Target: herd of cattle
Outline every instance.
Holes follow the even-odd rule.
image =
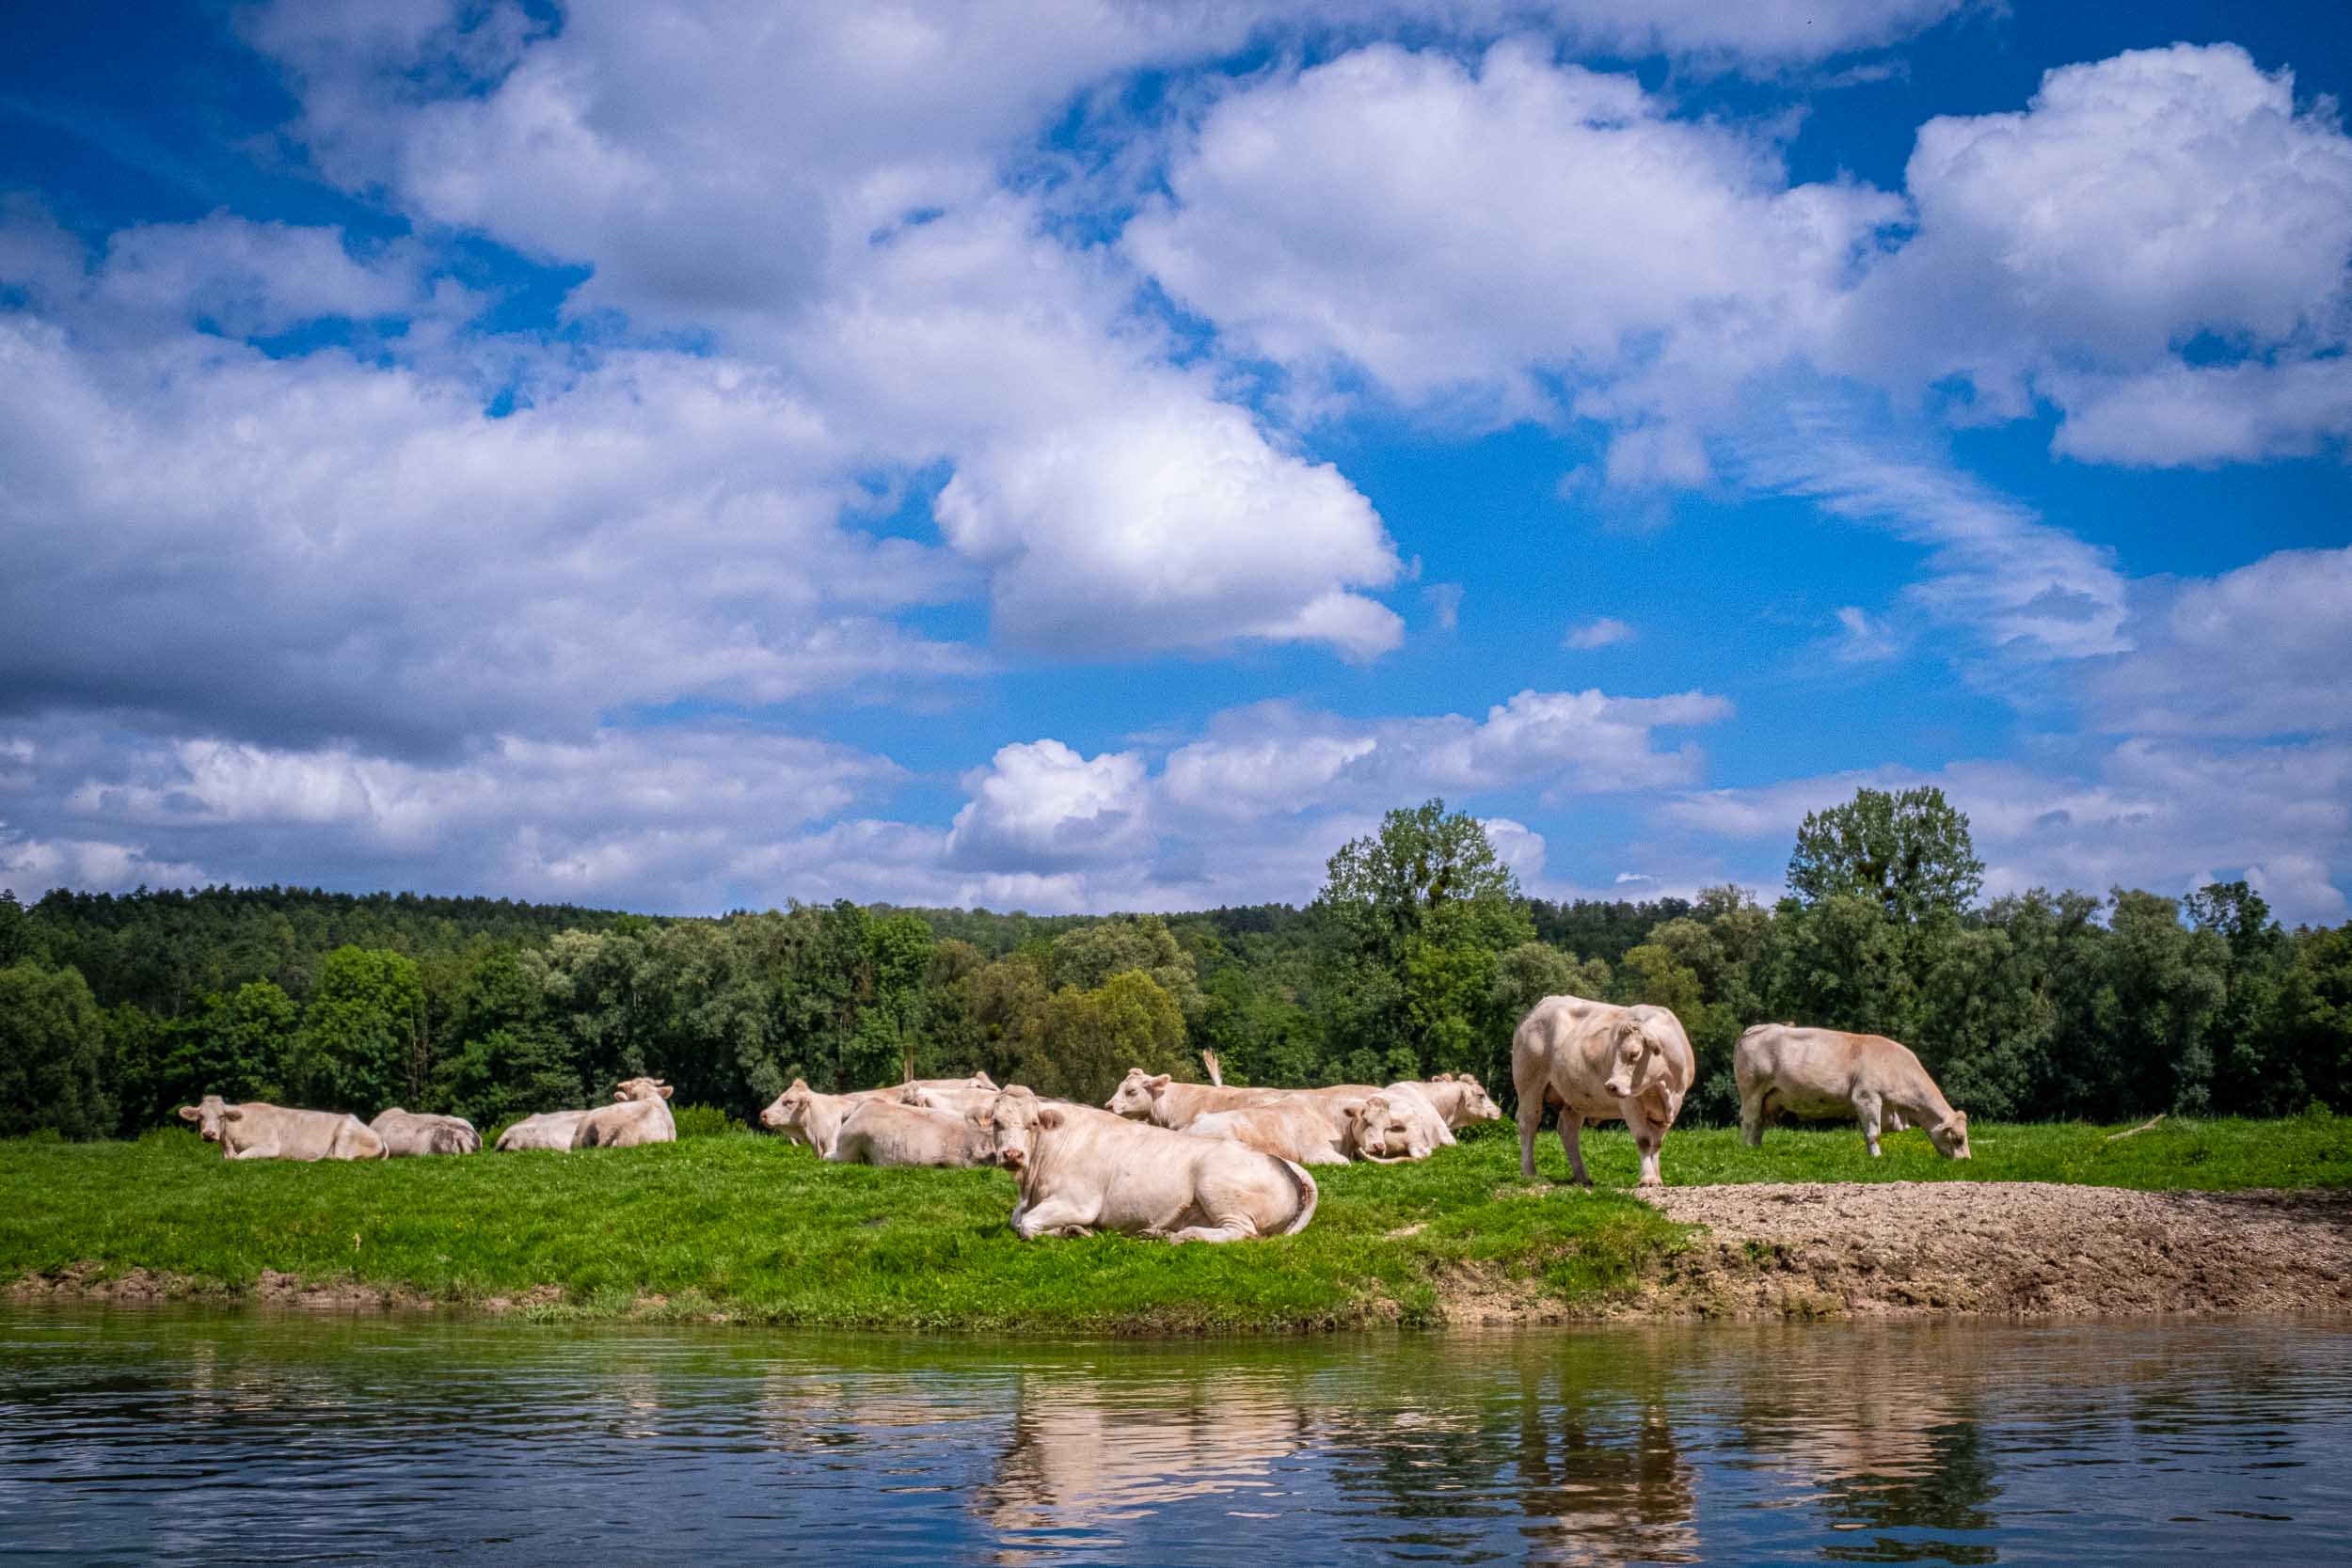
[[[1104,1230],[1208,1243],[1298,1232],[1311,1220],[1319,1196],[1308,1165],[1418,1161],[1455,1143],[1454,1129],[1502,1116],[1483,1086],[1468,1073],[1391,1084],[1279,1089],[1182,1084],[1135,1068],[1103,1108],[1041,1097],[1023,1085],[999,1086],[984,1073],[828,1096],[798,1080],[761,1113],[761,1122],[833,1163],[919,1166],[1001,1165],[1020,1188],[1010,1223],[1024,1239]],[[1685,1031],[1671,1010],[1557,996],[1541,1001],[1517,1027],[1511,1053],[1523,1175],[1534,1177],[1534,1140],[1553,1111],[1574,1182],[1590,1185],[1579,1142],[1586,1121],[1624,1120],[1639,1150],[1641,1186],[1660,1185],[1660,1149],[1692,1085],[1696,1061]],[[1733,1053],[1744,1137],[1755,1148],[1772,1117],[1856,1117],[1874,1157],[1883,1132],[1918,1125],[1945,1157],[1969,1159],[1966,1115],[1952,1108],[1911,1050],[1886,1037],[1772,1023],[1743,1033]],[[230,1159],[349,1160],[479,1152],[481,1137],[464,1118],[387,1110],[366,1125],[352,1116],[207,1098],[178,1112]],[[620,1083],[611,1105],[534,1115],[505,1129],[497,1150],[624,1148],[675,1140],[667,1083],[643,1076]]]

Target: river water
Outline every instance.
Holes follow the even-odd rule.
[[[822,1337],[737,1329],[555,1328],[484,1321],[90,1307],[0,1311],[0,1557],[66,1562],[751,1562],[795,1556],[844,1562],[1294,1565],[1325,1562],[2153,1562],[2201,1557],[2279,1565],[2352,1561],[2352,1323],[1610,1329],[1216,1343],[1057,1343]]]

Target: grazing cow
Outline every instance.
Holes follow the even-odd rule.
[[[1084,1236],[1100,1229],[1184,1241],[1218,1242],[1297,1232],[1309,1225],[1318,1201],[1317,1186],[1303,1166],[1223,1139],[1200,1137],[1132,1122],[1085,1106],[1047,1104],[1018,1085],[1003,1092],[984,1121],[998,1161],[1016,1177],[1021,1195],[1010,1222],[1025,1241],[1044,1234]]]
[[[613,1103],[582,1112],[574,1130],[571,1146],[574,1149],[593,1148],[628,1148],[676,1141],[675,1126],[667,1101],[673,1091],[671,1085],[643,1076],[624,1081],[616,1087]]]
[[[1913,1051],[1889,1037],[1782,1024],[1765,1024],[1745,1030],[1735,1046],[1734,1071],[1740,1093],[1742,1135],[1749,1147],[1760,1147],[1765,1123],[1778,1112],[1807,1120],[1856,1116],[1871,1156],[1879,1157],[1881,1130],[1899,1131],[1907,1122],[1925,1128],[1938,1152],[1956,1160],[1971,1159],[1965,1114],[1952,1108]]]
[[[1448,1129],[1447,1145],[1454,1142],[1450,1131],[1474,1123],[1500,1119],[1502,1113],[1473,1074],[1446,1072],[1427,1081],[1415,1081],[1412,1085],[1436,1109]]]
[[[568,1151],[573,1146],[573,1137],[580,1118],[588,1114],[584,1109],[533,1114],[504,1129],[495,1143],[495,1151],[541,1150]]]
[[[1681,1024],[1670,1010],[1652,1006],[1619,1006],[1570,996],[1552,996],[1540,1001],[1517,1028],[1513,1045],[1513,1075],[1518,1097],[1523,1175],[1534,1177],[1534,1143],[1548,1106],[1559,1106],[1558,1128],[1575,1183],[1591,1185],[1580,1151],[1581,1132],[1585,1122],[1623,1118],[1632,1132],[1640,1157],[1639,1186],[1662,1185],[1659,1164],[1663,1135],[1673,1123],[1695,1076],[1694,1055]]]
[[[1398,1083],[1367,1098],[1353,1108],[1348,1119],[1349,1145],[1354,1153],[1375,1163],[1398,1163],[1426,1159],[1439,1147],[1454,1142],[1441,1117],[1414,1083]]]
[[[373,1160],[387,1157],[386,1141],[354,1117],[345,1114],[284,1108],[259,1101],[227,1103],[218,1095],[207,1095],[197,1104],[179,1108],[180,1118],[197,1124],[203,1140],[220,1145],[225,1160],[283,1159],[301,1162]]]
[[[1346,1117],[1337,1116],[1322,1104],[1301,1097],[1291,1101],[1236,1106],[1198,1116],[1179,1131],[1189,1135],[1232,1140],[1279,1159],[1304,1165],[1349,1164],[1350,1130]]]
[[[469,1154],[481,1151],[481,1136],[469,1121],[458,1117],[410,1113],[395,1106],[379,1114],[369,1125],[384,1142],[389,1157]]]

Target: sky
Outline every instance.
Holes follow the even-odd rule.
[[[2341,5],[1991,4],[1977,0],[881,0],[842,8],[707,0],[190,2],[21,8],[0,47],[0,881],[22,894],[232,882],[501,895],[688,914],[826,898],[1091,912],[1311,899],[1336,847],[1432,795],[1476,815],[1534,895],[1649,898],[1729,882],[1776,897],[1799,820],[1863,786],[1935,785],[1970,816],[1989,894],[2249,880],[2290,923],[2346,920],[2352,841],[2352,12]]]

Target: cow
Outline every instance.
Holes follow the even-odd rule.
[[[1014,1085],[1004,1091],[983,1119],[998,1162],[1014,1175],[1021,1194],[1010,1222],[1024,1241],[1042,1235],[1081,1236],[1106,1230],[1181,1241],[1220,1242],[1299,1232],[1311,1222],[1320,1195],[1304,1166],[1223,1139],[1200,1137],[1133,1122],[1089,1107],[1043,1103],[1028,1089]]]
[[[1308,1099],[1338,1102],[1336,1114],[1343,1116],[1351,1103],[1378,1091],[1370,1085],[1339,1085],[1311,1089],[1289,1089],[1176,1084],[1168,1074],[1147,1074],[1140,1067],[1133,1068],[1104,1107],[1116,1114],[1172,1130],[1184,1130],[1199,1117],[1214,1113]]]
[[[995,1164],[990,1139],[976,1121],[956,1111],[932,1109],[881,1098],[856,1104],[841,1121],[831,1146],[821,1157],[828,1162],[889,1166],[968,1167]]]
[[[1429,1157],[1439,1147],[1455,1143],[1440,1114],[1413,1082],[1394,1084],[1355,1104],[1348,1117],[1348,1140],[1352,1152],[1375,1164],[1417,1161]]]
[[[809,1144],[821,1159],[829,1155],[841,1126],[852,1111],[875,1100],[885,1098],[896,1091],[886,1090],[857,1091],[847,1095],[824,1095],[813,1090],[803,1079],[797,1079],[760,1114],[761,1125],[783,1133],[787,1141]]]
[[[482,1148],[480,1135],[471,1123],[458,1117],[410,1113],[397,1106],[383,1111],[368,1125],[384,1141],[389,1157],[407,1157],[478,1153]]]
[[[1443,1072],[1432,1080],[1415,1081],[1410,1085],[1434,1105],[1449,1132],[1443,1142],[1453,1144],[1452,1130],[1476,1122],[1497,1120],[1502,1115],[1474,1074]]]
[[[1581,1132],[1585,1122],[1622,1118],[1631,1131],[1640,1157],[1639,1186],[1661,1186],[1660,1148],[1694,1079],[1695,1056],[1681,1024],[1670,1010],[1653,1006],[1620,1006],[1571,996],[1552,996],[1541,1000],[1521,1022],[1514,1035],[1512,1058],[1523,1176],[1534,1177],[1534,1143],[1548,1106],[1559,1106],[1558,1129],[1575,1183],[1591,1185],[1581,1154]]]
[[[573,1148],[573,1136],[580,1118],[589,1114],[584,1110],[569,1110],[535,1114],[511,1125],[501,1133],[494,1146],[495,1151],[543,1150],[566,1151]]]
[[[1764,1024],[1745,1030],[1734,1048],[1734,1071],[1740,1093],[1741,1132],[1749,1148],[1761,1147],[1765,1122],[1781,1112],[1804,1120],[1857,1117],[1871,1157],[1879,1157],[1881,1131],[1899,1131],[1905,1122],[1924,1128],[1938,1152],[1950,1159],[1970,1160],[1966,1115],[1951,1106],[1914,1053],[1899,1042],[1883,1037],[1786,1024]]]
[[[574,1130],[570,1147],[575,1149],[593,1148],[628,1148],[676,1141],[675,1125],[667,1102],[673,1086],[652,1078],[641,1076],[621,1082],[615,1089],[613,1104],[596,1107],[582,1113]]]
[[[1293,1101],[1240,1105],[1198,1116],[1179,1131],[1189,1135],[1231,1140],[1273,1156],[1303,1165],[1350,1164],[1350,1129],[1346,1117],[1337,1116],[1321,1104],[1301,1098]]]
[[[944,1111],[960,1117],[975,1117],[993,1101],[999,1088],[985,1073],[977,1073],[968,1080],[933,1081],[916,1080],[906,1083],[898,1091],[897,1098],[900,1103]]]
[[[283,1159],[301,1162],[373,1160],[387,1157],[386,1141],[354,1117],[345,1114],[284,1108],[260,1101],[227,1103],[218,1095],[207,1095],[197,1104],[179,1107],[180,1118],[197,1124],[203,1140],[219,1145],[227,1160]]]

